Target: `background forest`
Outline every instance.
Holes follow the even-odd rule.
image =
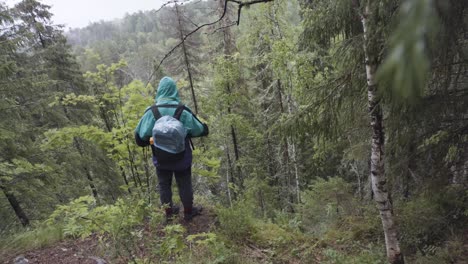
[[[118,20],[93,23],[84,28],[65,30],[52,22],[49,7],[35,0],[24,0],[13,7],[0,2],[0,238],[0,259],[10,264],[10,257],[66,239],[97,238],[100,245],[94,254],[114,263],[465,263],[468,257],[468,57],[468,2],[457,0],[288,0],[236,1],[232,0],[174,1],[158,10],[129,14]],[[214,221],[209,231],[187,234],[187,226],[177,224],[160,227],[163,217],[159,204],[150,149],[135,146],[133,131],[146,108],[153,104],[158,80],[167,75],[176,79],[184,103],[210,125],[210,137],[195,141],[193,179],[197,202],[205,206]]]

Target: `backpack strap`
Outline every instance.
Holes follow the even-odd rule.
[[[173,116],[175,118],[178,120],[180,120],[180,118],[184,110],[185,110],[189,111],[187,107],[181,103],[177,105],[165,104],[167,105],[153,105],[146,110],[145,112],[151,110],[155,119],[156,120],[157,120],[162,117],[158,109],[159,107],[176,108],[175,112]]]
[[[158,106],[154,105],[152,107],[151,105],[151,110],[156,121],[157,120],[162,117],[161,116],[161,115],[158,109]]]
[[[189,137],[188,139],[191,147],[193,151],[194,149],[195,151],[195,148],[191,138]]]
[[[178,104],[164,104],[156,105],[159,107],[173,108],[177,108],[180,104],[180,103]]]
[[[174,113],[173,117],[180,121],[180,118],[185,108],[186,107],[182,104],[179,104],[176,109],[175,113]]]

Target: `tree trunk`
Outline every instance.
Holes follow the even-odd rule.
[[[231,192],[229,186],[230,181],[229,172],[229,165],[226,170],[226,182],[228,198],[230,207],[232,207],[232,203]]]
[[[354,162],[350,164],[351,171],[353,171],[356,175],[357,179],[357,183],[358,187],[357,192],[358,195],[360,200],[362,199],[362,184],[361,175],[358,169],[358,165]]]
[[[125,140],[127,141],[125,142],[129,156],[128,162],[130,163],[129,166],[133,177],[136,177],[141,189],[143,186],[140,176],[140,175],[138,172],[137,165],[136,165],[133,153],[130,148],[129,144],[129,140]],[[120,144],[123,144],[122,140],[121,142],[120,140]]]
[[[294,192],[296,197],[295,197],[298,203],[300,202],[300,189],[298,167],[296,153],[296,148],[294,143],[291,138],[286,138],[284,148],[283,154],[284,152],[284,159],[286,164],[288,177],[288,190],[289,194],[291,198],[290,199],[293,204],[294,201]],[[282,84],[281,80],[279,78],[277,81],[277,88],[278,100],[280,107],[281,114],[286,112],[283,101]],[[293,109],[290,95],[286,96],[287,108],[289,114],[293,113]],[[293,173],[290,168],[290,164],[291,162],[294,170],[294,187],[291,182],[291,178]],[[293,189],[295,191],[289,190],[289,189]]]
[[[35,12],[31,12],[29,13],[31,17],[33,22],[31,26],[34,28],[38,35],[42,48],[44,49],[46,48],[46,44],[44,39],[41,33],[41,30],[39,29],[37,24],[38,24],[35,18],[37,16],[33,13]]]
[[[291,149],[290,148],[290,152],[292,155],[292,160],[294,167],[295,191],[296,193],[297,203],[299,203],[301,202],[300,191],[300,181],[298,167],[297,160],[297,156],[296,147],[294,143],[291,138],[291,140],[288,144]]]
[[[236,180],[234,176],[233,175],[233,168],[231,159],[230,154],[229,146],[226,142],[225,144],[226,148],[226,154],[227,158],[228,166],[227,170],[231,172],[230,175],[231,173],[230,182],[234,185],[232,186],[237,186],[236,184]],[[233,195],[234,200],[237,200],[237,190],[234,190]],[[228,189],[229,192],[229,183],[227,187]],[[230,193],[229,196],[231,196]]]
[[[94,199],[95,198],[97,202],[98,200],[98,195],[97,190],[94,184],[94,181],[92,175],[92,171],[88,170],[89,169],[85,166],[84,168],[86,173],[87,178],[89,182],[89,185],[92,191]]]
[[[149,151],[149,147],[144,147],[146,148],[142,148],[142,151],[144,159],[144,166],[146,179],[147,189],[148,203],[151,204],[151,194],[150,196],[151,190],[151,178],[150,167],[148,163],[149,157],[148,153]]]
[[[28,217],[27,217],[19,203],[14,194],[7,190],[5,186],[0,185],[0,187],[9,202],[15,213],[18,218],[23,226],[24,227],[28,226],[30,225],[30,221]]]
[[[295,190],[297,198],[297,202],[299,203],[301,202],[300,193],[300,183],[298,166],[296,148],[295,144],[293,140],[294,139],[290,139],[286,141],[288,142],[289,153],[291,153],[291,159],[293,163],[294,168],[295,184]],[[292,114],[293,110],[293,104],[291,96],[291,94],[290,94],[286,97],[288,98],[287,103],[288,101],[288,110],[289,114]],[[280,96],[281,94],[281,88],[280,91]]]
[[[131,194],[132,194],[129,184],[124,168],[121,166],[119,166],[121,173],[121,175],[127,187],[127,189],[130,195]]]
[[[98,200],[98,195],[96,187],[94,184],[94,181],[92,176],[92,172],[85,163],[83,166],[84,171],[88,180],[88,183],[92,191],[94,199],[95,198],[97,202]],[[84,151],[81,144],[77,138],[76,137],[72,140],[74,141],[74,145],[76,149],[82,158],[84,158]]]
[[[93,196],[98,202],[98,195],[96,185],[95,187],[94,182],[91,169],[90,170],[86,164],[83,165],[83,166],[88,182],[93,194]],[[84,156],[84,151],[80,141],[75,137],[73,139],[73,144],[83,160]],[[68,120],[71,120],[68,110],[65,106],[62,106],[65,114]]]
[[[392,264],[403,264],[404,260],[399,245],[397,225],[395,224],[392,205],[389,193],[387,187],[387,181],[385,173],[384,152],[384,145],[385,141],[382,110],[377,93],[378,86],[375,77],[378,64],[377,54],[371,54],[370,41],[369,37],[372,33],[368,32],[369,28],[370,3],[368,2],[363,13],[360,14],[364,35],[364,48],[366,64],[366,71],[368,90],[368,105],[371,122],[372,135],[371,144],[371,166],[370,170],[373,194],[379,210],[385,236],[385,241],[388,261]]]
[[[285,168],[285,181],[283,184],[286,189],[286,195],[289,205],[292,205],[294,203],[294,199],[293,195],[291,191],[291,180],[290,159],[290,155],[289,151],[290,151],[288,139],[283,139],[282,137],[280,147],[282,156],[280,160],[280,168]],[[282,88],[282,83],[280,79],[277,80],[278,101],[280,108],[280,114],[284,114],[285,110],[283,101]]]
[[[227,13],[221,25],[225,27],[222,31],[223,33],[223,48],[224,56],[226,60],[230,60],[234,48],[231,31],[228,25],[230,22],[230,15],[231,14]],[[236,171],[239,186],[238,187],[242,189],[243,183],[243,179],[242,172],[239,166],[238,167],[238,162],[240,157],[239,152],[238,142],[235,128],[232,124],[230,127],[230,134],[234,152],[234,156],[235,160],[234,166]],[[225,1],[221,0],[217,3],[219,3],[219,11],[221,15],[224,10]],[[226,93],[231,96],[232,90],[231,83],[226,85]],[[231,105],[227,105],[227,110],[228,114],[231,114]],[[231,171],[231,175],[234,173]]]
[[[198,109],[197,102],[194,89],[193,78],[192,76],[190,62],[188,57],[186,45],[185,46],[183,27],[181,19],[181,15],[179,11],[178,5],[176,2],[175,7],[178,23],[179,36],[182,43],[182,47],[184,56],[184,61],[188,75],[190,86],[192,98],[194,105],[195,114],[198,114]]]
[[[234,127],[231,124],[231,134],[232,142],[234,150],[235,158],[235,162],[234,167],[235,165],[237,175],[239,182],[239,186],[242,190],[243,188],[243,179],[242,172],[238,164],[240,156],[239,157],[239,152],[237,138]]]
[[[466,184],[468,173],[468,152],[467,150],[462,148],[460,151],[461,152],[458,156],[457,161],[452,165],[450,169],[452,174],[451,180],[450,181],[452,185],[462,185]]]

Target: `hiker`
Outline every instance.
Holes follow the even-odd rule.
[[[156,94],[155,105],[146,109],[135,130],[135,136],[136,144],[143,147],[150,145],[153,153],[153,164],[155,165],[159,183],[160,199],[162,205],[165,206],[166,218],[169,220],[179,212],[179,207],[173,205],[171,188],[173,175],[175,176],[180,196],[184,209],[184,219],[189,221],[195,216],[200,214],[202,209],[201,207],[193,205],[193,193],[191,177],[192,153],[190,138],[196,137],[207,136],[209,132],[207,125],[203,123],[193,114],[189,108],[181,104],[177,87],[173,79],[169,77],[164,77],[160,81]],[[157,148],[158,143],[164,143],[164,139],[153,138],[154,130],[159,123],[167,121],[162,119],[170,119],[184,127],[187,134],[185,138],[181,140],[183,149],[185,146],[185,151],[177,155],[166,155],[163,147]],[[169,117],[177,118],[179,122]]]

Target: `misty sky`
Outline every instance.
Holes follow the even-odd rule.
[[[51,11],[54,15],[52,20],[56,24],[65,24],[65,28],[72,27],[82,27],[86,26],[91,22],[96,22],[102,20],[110,20],[123,17],[127,13],[132,13],[140,10],[144,11],[153,9],[157,9],[163,4],[167,2],[167,0],[39,0],[39,2],[52,6]],[[21,1],[19,0],[0,0],[10,5]]]

